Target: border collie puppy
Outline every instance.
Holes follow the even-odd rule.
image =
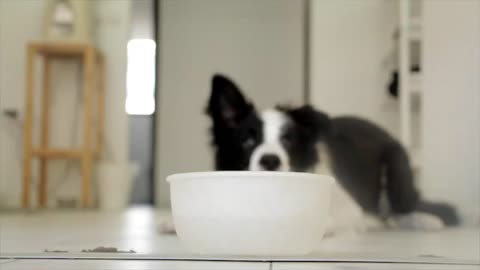
[[[446,225],[455,225],[459,222],[455,209],[445,203],[428,203],[421,199],[415,187],[412,171],[407,154],[401,144],[385,131],[372,123],[356,117],[330,117],[308,105],[297,108],[281,107],[260,112],[256,110],[252,102],[247,99],[236,84],[224,75],[217,74],[212,77],[211,92],[207,112],[212,121],[212,143],[215,150],[215,164],[217,170],[290,171],[319,173],[333,176],[337,181],[333,191],[331,210],[332,215],[329,224],[328,233],[336,233],[340,231],[362,231],[386,225],[399,228],[418,229],[431,229],[440,228]]]

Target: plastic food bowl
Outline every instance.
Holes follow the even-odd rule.
[[[192,252],[201,254],[238,255],[305,255],[314,251],[324,234],[327,222],[333,178],[323,175],[287,172],[257,172],[243,171],[241,172],[208,172],[175,174],[167,177],[170,187],[172,208],[175,227],[181,243]]]

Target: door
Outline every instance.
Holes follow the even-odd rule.
[[[156,200],[158,206],[168,206],[169,202],[168,186],[164,179],[170,173],[213,170],[213,157],[210,145],[209,129],[210,123],[204,112],[209,94],[210,80],[214,73],[219,72],[232,77],[259,108],[267,108],[279,103],[299,104],[303,102],[304,94],[304,45],[305,1],[275,0],[226,0],[165,0],[160,3],[160,30],[158,43],[160,47],[160,65],[158,76],[159,83],[157,128],[156,167]]]

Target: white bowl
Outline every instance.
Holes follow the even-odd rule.
[[[244,171],[240,172],[208,172],[175,174],[166,178],[170,185],[171,199],[174,222],[179,239],[184,246],[194,253],[207,254],[252,255],[304,255],[312,252],[318,245],[323,236],[327,222],[331,190],[333,178],[323,175],[286,172],[257,172]]]

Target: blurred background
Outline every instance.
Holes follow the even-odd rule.
[[[169,208],[169,190],[164,178],[171,173],[213,170],[213,160],[208,131],[210,123],[204,112],[209,93],[211,75],[219,71],[234,79],[259,108],[268,108],[280,103],[296,105],[308,103],[332,115],[355,115],[369,119],[387,130],[408,148],[415,171],[417,184],[426,198],[447,201],[457,206],[465,224],[480,224],[480,1],[310,0],[150,0],[94,1],[0,0],[0,211],[6,213],[25,208],[35,211],[40,209],[38,196],[43,196],[46,209],[82,209],[83,203],[85,154],[70,154],[64,149],[84,149],[86,133],[85,115],[92,117],[91,125],[104,131],[90,135],[92,148],[99,141],[103,141],[98,155],[92,154],[88,207],[103,210],[120,210],[133,205],[148,205],[158,208]],[[73,44],[88,44],[103,55],[104,71],[87,72],[85,58],[66,53]],[[95,77],[94,88],[104,82],[104,101],[86,98],[85,85],[90,85],[85,72]],[[50,58],[49,90],[46,98],[42,89],[45,65],[41,61]],[[27,46],[53,46],[29,57]],[[25,166],[30,166],[31,182],[25,182]],[[28,78],[29,58],[36,73]],[[30,83],[33,90],[30,104],[26,91]],[[49,101],[47,113],[42,110],[45,98]],[[39,182],[44,167],[46,183]],[[46,132],[42,121],[48,118],[49,123]],[[32,134],[25,140],[26,125]],[[29,203],[25,205],[25,192],[30,194]],[[32,146],[24,150],[28,138]],[[25,160],[28,153],[32,155],[31,162]],[[90,115],[84,112],[93,104]],[[26,105],[33,105],[30,115]],[[37,195],[40,188],[47,195]],[[96,107],[102,102],[103,110]]]

